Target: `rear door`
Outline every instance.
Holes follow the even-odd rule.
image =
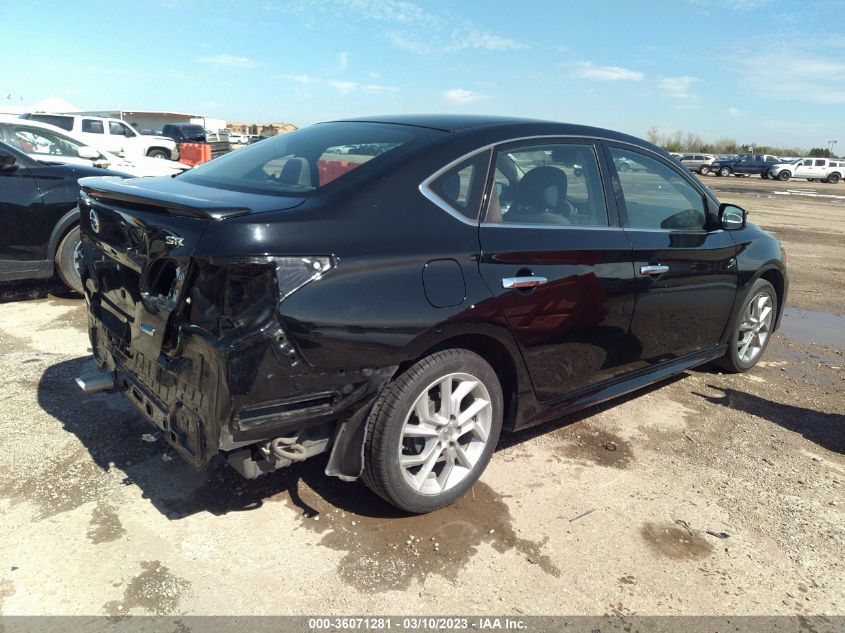
[[[618,222],[614,200],[607,203],[596,144],[585,140],[542,140],[499,146],[494,154],[488,207],[480,227],[481,257],[479,267],[522,351],[538,400],[549,401],[590,385],[620,375],[640,356],[628,333],[634,302],[634,283],[630,245]]]
[[[633,247],[634,272],[636,276],[636,298],[631,333],[641,347],[642,365],[651,365],[715,346],[719,341],[731,313],[737,289],[736,245],[730,233],[715,227],[716,212],[694,179],[657,154],[647,154],[627,146],[608,143],[606,148],[610,161],[624,159],[637,165],[634,170],[614,175],[614,186],[622,224]]]

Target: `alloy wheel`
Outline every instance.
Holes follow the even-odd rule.
[[[755,362],[762,352],[770,335],[774,315],[772,298],[767,292],[761,292],[752,299],[747,308],[742,322],[740,326],[737,344],[738,356],[743,363],[749,364]]]
[[[481,458],[490,436],[493,413],[490,394],[481,380],[467,373],[451,373],[437,380],[422,392],[411,408],[403,425],[399,450],[399,464],[404,479],[417,493],[429,495],[440,494],[454,487],[470,474]]]

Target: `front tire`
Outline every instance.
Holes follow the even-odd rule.
[[[55,256],[55,261],[56,271],[62,282],[75,292],[82,294],[83,290],[79,267],[81,263],[81,236],[78,224],[69,230],[60,243]]]
[[[721,176],[726,177],[731,175],[732,171],[729,167],[723,167],[719,169],[718,174]]]
[[[778,298],[773,286],[765,279],[757,279],[753,285],[734,324],[729,341],[729,347],[721,362],[722,366],[729,371],[739,373],[749,370],[760,360],[770,340],[778,310]]]
[[[498,441],[502,424],[503,400],[501,386],[494,370],[483,358],[465,349],[447,349],[423,358],[393,380],[377,400],[368,420],[364,452],[364,482],[377,494],[398,508],[413,513],[426,513],[450,504],[460,497],[476,482],[488,463]]]
[[[779,172],[778,179],[781,181],[787,181],[791,178],[791,173],[788,171],[784,171]]]
[[[162,159],[170,159],[170,154],[166,150],[160,149],[151,149],[147,154],[148,157]]]

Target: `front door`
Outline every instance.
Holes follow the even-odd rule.
[[[621,375],[641,353],[627,333],[633,311],[634,283],[630,245],[618,222],[613,201],[607,208],[596,146],[589,141],[533,142],[499,147],[494,158],[495,169],[488,197],[490,202],[480,228],[481,251],[480,270],[519,345],[529,371],[536,396],[542,401],[552,400],[586,386]]]
[[[693,183],[693,179],[657,155],[647,155],[623,146],[608,144],[607,151],[612,160],[625,159],[636,166],[628,172],[617,172],[615,184],[622,223],[632,245],[637,289],[631,333],[641,345],[643,367],[715,346],[720,340],[731,313],[737,290],[736,245],[730,233],[718,228],[714,209],[708,205],[704,192]]]

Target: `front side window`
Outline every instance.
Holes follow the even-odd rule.
[[[77,157],[80,144],[53,131],[24,125],[10,125],[9,129],[11,136],[10,143],[25,153],[32,155],[71,157]]]
[[[109,133],[112,135],[124,136],[129,137],[135,136],[134,132],[124,124],[118,121],[109,121]]]
[[[554,226],[608,226],[608,216],[594,147],[588,144],[558,143],[502,150],[496,153],[496,170],[485,222],[495,224],[530,224]]]
[[[178,177],[196,184],[237,191],[283,195],[305,195],[353,173],[365,173],[374,165],[386,165],[403,153],[402,149],[418,135],[426,133],[416,128],[378,123],[346,122],[319,124],[267,139],[194,168]]]
[[[637,152],[611,147],[610,151],[614,161],[627,161],[633,165],[632,169],[618,172],[628,220],[628,227],[639,229],[691,230],[704,230],[706,223],[706,209],[703,196],[678,173],[662,162]]]
[[[81,130],[83,133],[104,134],[104,128],[102,120],[86,119],[82,119]]]

